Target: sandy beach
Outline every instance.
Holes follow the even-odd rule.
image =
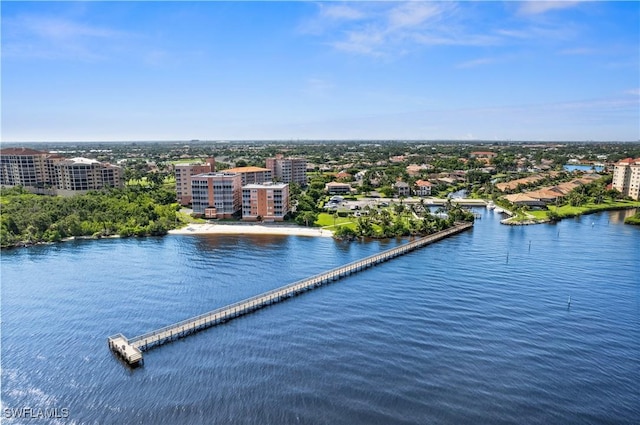
[[[245,234],[256,235],[284,235],[299,236],[322,237],[332,237],[333,233],[329,230],[323,229],[284,225],[254,224],[217,224],[207,223],[205,224],[191,224],[182,228],[169,231],[169,234],[184,235],[224,234],[231,235],[241,235]]]

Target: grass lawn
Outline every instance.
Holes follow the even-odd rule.
[[[622,200],[614,201],[608,200],[598,204],[592,203],[588,203],[581,206],[575,207],[567,205],[561,207],[549,206],[549,210],[557,212],[562,217],[569,217],[601,211],[610,210],[640,207],[640,202]]]
[[[334,222],[335,224],[335,227],[343,225],[348,225],[352,224],[355,229],[356,221],[351,217],[339,217],[335,218],[335,222],[333,214],[327,213],[320,213],[318,216],[318,219],[314,224],[321,227],[325,227],[330,228],[334,227]]]
[[[537,210],[533,211],[528,211],[529,214],[533,216],[538,220],[545,220],[548,218],[546,210]]]
[[[130,179],[125,185],[130,186],[137,185],[143,187],[148,187],[151,185],[148,181],[147,177],[143,177],[140,179]],[[171,190],[175,189],[175,176],[166,176],[163,181],[163,186],[167,189]]]
[[[602,211],[611,210],[632,208],[636,208],[640,207],[640,202],[636,201],[619,200],[615,201],[608,200],[598,204],[592,203],[588,203],[581,206],[575,207],[568,205],[557,207],[553,205],[548,205],[548,210],[535,210],[527,211],[528,215],[533,217],[537,220],[544,221],[548,220],[548,211],[556,212],[559,216],[559,218],[565,218]],[[530,217],[526,217],[519,212],[511,221],[516,222],[525,221],[530,219]]]
[[[177,211],[176,213],[178,220],[179,220],[184,223],[204,223],[208,222],[205,219],[201,218],[195,218],[190,215],[186,213],[181,211]]]
[[[146,177],[142,177],[141,179],[131,179],[125,184],[128,186],[132,186],[136,185],[144,187],[149,187],[149,182],[148,182]]]

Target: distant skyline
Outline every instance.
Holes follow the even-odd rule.
[[[424,1],[394,2],[213,2],[1,2],[2,142],[56,141],[217,140],[409,139],[416,140],[640,141],[640,3],[635,1],[439,2]]]

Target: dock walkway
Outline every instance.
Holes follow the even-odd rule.
[[[344,277],[389,260],[473,227],[473,223],[460,223],[450,228],[365,258],[252,297],[150,332],[128,339],[121,333],[108,338],[109,347],[131,365],[143,364],[142,351],[158,346],[250,313],[264,307],[287,299],[304,292],[337,280]]]

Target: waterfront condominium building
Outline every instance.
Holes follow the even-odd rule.
[[[270,169],[251,166],[246,167],[238,167],[230,169],[224,170],[222,171],[229,173],[237,173],[241,175],[242,181],[242,185],[253,184],[260,184],[267,183],[272,181],[272,173]]]
[[[289,195],[289,185],[285,183],[269,183],[265,184],[249,184],[242,187],[242,219],[248,221],[254,221],[258,220],[269,221],[283,221],[290,208]]]
[[[640,158],[629,158],[621,160],[615,164],[614,168],[612,184],[613,188],[619,191],[624,195],[636,200],[640,200]]]
[[[307,163],[306,159],[298,158],[285,158],[281,155],[276,155],[276,158],[266,158],[266,167],[271,170],[272,176],[276,181],[287,183],[297,183],[303,186],[307,186],[307,177],[306,173]]]
[[[237,215],[241,210],[242,205],[241,202],[242,190],[241,177],[239,173],[216,172],[210,172],[196,175],[191,177],[192,204],[193,213],[208,218],[231,218]]]
[[[63,195],[70,195],[78,193],[110,187],[119,188],[124,187],[123,175],[121,167],[102,163],[96,160],[79,157],[62,160],[56,163],[55,167],[57,171],[58,188],[57,193]]]
[[[42,190],[46,189],[55,190],[57,183],[57,172],[54,165],[59,161],[63,159],[61,156],[26,148],[6,148],[0,150],[0,186],[21,186],[28,190],[39,193]]]
[[[54,195],[71,195],[109,187],[123,187],[122,171],[120,167],[81,157],[66,159],[58,155],[25,148],[8,148],[0,150],[0,186],[21,186],[34,193]]]
[[[204,164],[177,164],[174,166],[176,185],[176,190],[177,202],[183,205],[189,205],[192,201],[191,177],[198,174],[209,173],[215,171],[215,158],[208,158]]]

